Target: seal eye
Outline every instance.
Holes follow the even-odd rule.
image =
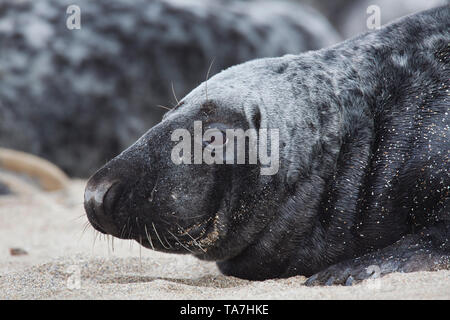
[[[226,132],[221,130],[215,129],[209,129],[205,134],[203,141],[203,147],[205,148],[209,147],[210,148],[218,148],[224,146],[228,141],[226,134]]]
[[[206,131],[205,131],[203,139],[203,147],[205,148],[207,147],[216,149],[221,148],[223,148],[228,142],[225,126],[222,127],[210,125]]]

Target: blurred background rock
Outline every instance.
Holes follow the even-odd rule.
[[[369,6],[376,5],[380,10],[381,26],[403,16],[449,3],[449,0],[293,0],[295,1],[308,4],[314,7],[327,17],[327,18],[344,38],[350,38],[362,32],[368,31],[367,26],[367,21],[368,15],[366,11]]]
[[[124,0],[65,0],[13,1],[0,2],[0,146],[31,152],[52,161],[72,176],[87,176],[128,146],[148,129],[158,122],[164,110],[156,105],[170,106],[175,103],[172,85],[179,99],[204,80],[210,63],[214,59],[210,76],[230,66],[255,58],[296,53],[329,45],[338,41],[339,37],[326,19],[317,12],[301,4],[275,1],[153,0],[128,1]],[[69,30],[66,26],[66,8],[74,3],[81,8],[81,30]]]
[[[52,161],[71,176],[86,177],[133,142],[148,129],[158,122],[165,110],[157,105],[170,107],[176,103],[173,90],[179,99],[205,80],[207,71],[214,58],[210,76],[232,65],[256,58],[298,53],[331,45],[345,38],[366,31],[367,6],[373,4],[380,5],[382,24],[403,15],[443,3],[438,0],[396,1],[332,0],[293,0],[287,1],[271,0],[95,0],[2,0],[0,4],[0,146],[28,152]],[[68,5],[78,5],[81,10],[81,30],[69,30],[66,26]]]
[[[0,195],[2,195],[9,194],[10,192],[9,188],[4,184],[1,181],[0,183]]]

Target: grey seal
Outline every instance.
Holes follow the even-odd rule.
[[[449,164],[450,14],[449,5],[403,18],[376,31],[370,32],[325,49],[294,55],[250,61],[219,73],[184,97],[176,108],[166,113],[162,121],[91,177],[86,187],[85,204],[88,219],[96,230],[116,237],[136,240],[146,247],[167,252],[192,254],[201,259],[216,261],[223,274],[255,280],[303,275],[310,277],[306,284],[350,284],[374,276],[397,272],[450,268],[450,185]],[[239,128],[243,130],[266,128],[279,130],[280,169],[273,175],[260,175],[260,164],[175,164],[171,161],[172,133],[180,127],[192,132],[194,121],[201,121],[204,128]]]

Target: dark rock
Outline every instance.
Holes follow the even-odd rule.
[[[10,255],[13,256],[17,256],[28,255],[28,252],[25,250],[21,248],[10,248]]]

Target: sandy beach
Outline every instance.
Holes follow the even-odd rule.
[[[155,252],[142,248],[135,242],[96,236],[92,228],[86,224],[82,202],[85,181],[73,180],[65,191],[47,192],[36,190],[22,194],[0,197],[0,299],[7,299],[450,299],[450,271],[424,272],[405,274],[391,274],[380,279],[370,280],[351,287],[318,287],[310,288],[303,285],[306,278],[300,276],[291,278],[253,282],[221,275],[214,263],[201,261],[189,255],[172,255]]]

